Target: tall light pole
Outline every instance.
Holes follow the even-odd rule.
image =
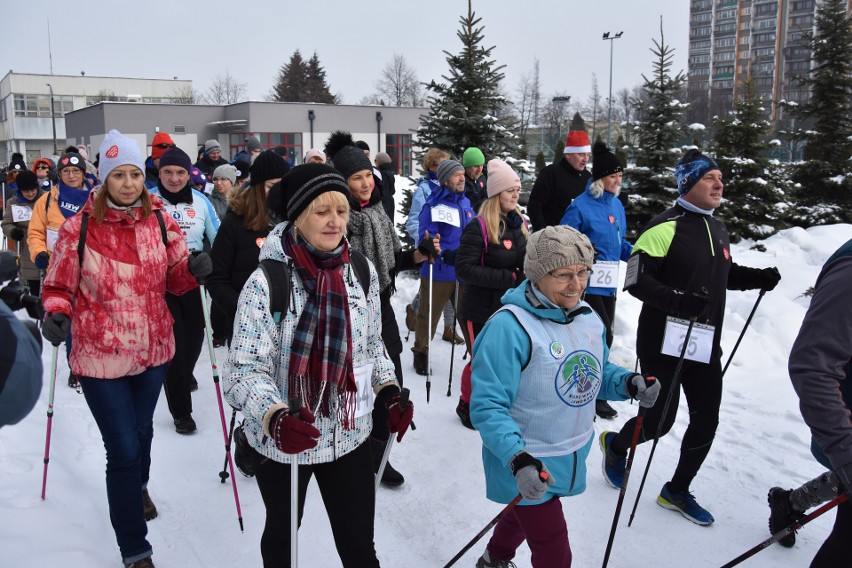
[[[47,83],[48,88],[49,86],[51,101],[51,114],[53,135],[54,155],[58,155],[57,141],[56,128],[55,109],[54,104],[54,96],[52,87],[50,83]]]
[[[610,66],[609,89],[608,123],[607,136],[607,146],[611,148],[611,131],[612,109],[612,78],[613,56],[613,40],[621,38],[623,34],[623,30],[613,35],[609,32],[603,33],[602,39],[610,41]]]

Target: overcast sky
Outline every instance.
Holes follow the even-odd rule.
[[[467,12],[467,0],[431,0],[424,2],[381,0],[306,2],[279,0],[224,1],[144,0],[137,2],[86,0],[76,3],[41,0],[13,1],[2,6],[7,24],[0,38],[0,71],[50,73],[47,24],[49,18],[54,73],[136,77],[192,79],[195,88],[203,93],[217,74],[228,73],[247,84],[250,100],[265,100],[280,67],[297,48],[307,57],[317,51],[333,93],[352,105],[373,92],[379,73],[395,52],[404,55],[421,81],[438,80],[448,69],[443,51],[460,52],[459,17]],[[486,46],[494,46],[493,60],[505,66],[506,86],[513,97],[521,77],[532,72],[534,57],[540,61],[541,92],[545,99],[560,91],[585,102],[591,90],[592,74],[596,74],[602,98],[608,96],[610,44],[614,43],[613,92],[640,84],[642,75],[651,72],[653,39],[659,39],[661,14],[666,42],[675,48],[673,71],[687,70],[689,1],[685,0],[474,0],[473,9],[482,20]],[[625,33],[613,42],[600,39],[604,31]]]

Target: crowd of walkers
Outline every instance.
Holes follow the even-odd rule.
[[[478,568],[510,567],[518,547],[526,540],[535,566],[571,567],[572,555],[561,498],[585,491],[587,454],[598,440],[605,483],[623,490],[629,451],[670,432],[683,391],[690,412],[675,472],[656,497],[658,504],[701,526],[715,521],[691,490],[716,436],[722,392],[721,337],[727,290],[773,290],[782,277],[776,268],[753,269],[733,263],[726,225],[715,215],[725,187],[715,160],[693,148],[676,163],[677,197],[672,207],[654,217],[630,244],[621,189],[625,166],[602,142],[591,146],[585,131],[569,132],[563,158],[539,172],[525,211],[518,204],[522,181],[509,163],[470,146],[458,157],[441,148],[426,149],[409,211],[396,211],[393,159],[381,151],[371,163],[369,146],[346,132],[333,132],[322,149],[309,149],[296,166],[285,149],[265,149],[254,136],[229,163],[216,139],[206,140],[195,163],[166,133],[156,132],[147,160],[135,141],[114,130],[105,137],[94,164],[83,147],[69,147],[56,162],[38,158],[30,171],[18,154],[7,169],[2,229],[20,257],[20,278],[42,304],[31,312],[54,350],[64,342],[70,369],[68,384],[82,393],[105,442],[108,510],[124,567],[154,567],[146,523],[159,514],[148,491],[154,411],[162,389],[178,434],[196,433],[192,401],[196,365],[206,337],[229,352],[222,383],[225,401],[244,417],[240,428],[266,512],[260,548],[265,568],[291,566],[309,482],[316,478],[343,566],[379,566],[375,545],[376,487],[402,485],[404,464],[390,465],[388,453],[412,424],[414,406],[407,397],[402,337],[391,300],[401,271],[419,271],[419,291],[402,316],[413,338],[413,372],[431,382],[431,344],[443,316],[443,340],[466,347],[471,359],[462,369],[457,418],[482,438],[486,498],[508,506],[476,564]],[[852,476],[848,387],[850,303],[844,289],[851,250],[849,242],[826,263],[791,360],[791,375],[814,435],[815,454],[831,471],[795,490],[772,489],[770,529],[777,531],[801,518],[808,508],[845,492]],[[617,292],[620,284],[643,303],[636,338],[638,368],[632,371],[608,361],[616,327]],[[813,566],[828,566],[850,554],[851,506],[845,502]],[[638,399],[641,415],[595,438],[594,420],[618,415],[606,400]],[[406,217],[407,243],[397,236],[394,215]]]

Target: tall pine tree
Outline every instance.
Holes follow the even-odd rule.
[[[770,129],[762,99],[758,96],[752,80],[743,81],[730,115],[714,118],[716,160],[723,174],[725,203],[718,214],[726,223],[732,242],[737,242],[743,238],[754,239],[764,238],[785,227],[784,218],[787,207],[785,194],[773,183],[773,176],[768,172],[770,147],[767,137]]]
[[[652,217],[671,206],[677,196],[676,183],[673,174],[673,167],[681,155],[678,145],[686,132],[682,122],[686,104],[680,102],[686,80],[682,71],[672,76],[671,68],[675,50],[665,43],[661,17],[660,30],[660,41],[653,40],[654,48],[650,49],[656,58],[653,64],[653,73],[649,78],[643,74],[642,95],[632,100],[637,118],[634,124],[635,155],[636,167],[626,169],[625,176],[629,183],[629,201],[626,210],[628,226],[628,238],[633,238]]]
[[[305,97],[307,101],[320,103],[335,104],[339,103],[338,97],[332,94],[326,79],[326,73],[319,60],[317,53],[315,51],[313,55],[307,63],[306,68],[306,77],[307,81]]]
[[[438,83],[434,80],[427,84],[429,113],[421,117],[420,125],[417,131],[418,144],[423,152],[427,147],[436,147],[446,150],[455,156],[460,156],[466,147],[477,146],[489,158],[500,156],[506,157],[517,154],[517,139],[508,128],[510,118],[496,119],[500,107],[507,103],[499,88],[504,75],[494,61],[490,59],[493,47],[485,48],[481,45],[484,38],[481,21],[472,10],[471,0],[468,0],[468,14],[460,18],[461,29],[456,33],[464,48],[456,56],[444,50],[449,67],[449,74],[441,77],[445,82]]]
[[[806,145],[804,155],[806,163],[794,167],[793,178],[800,186],[797,196],[797,206],[793,216],[794,222],[806,226],[816,224],[852,221],[852,108],[852,23],[846,14],[846,0],[825,0],[817,4],[814,34],[807,35],[812,53],[812,67],[808,76],[798,78],[801,84],[810,88],[810,98],[806,103],[785,107],[795,116],[804,122]]]
[[[326,78],[326,74],[315,52],[309,61],[305,62],[298,48],[291,56],[289,61],[281,66],[270,96],[271,100],[279,102],[310,102],[334,104],[338,103],[337,97],[331,94]]]

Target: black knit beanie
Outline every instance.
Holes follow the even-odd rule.
[[[189,156],[181,149],[177,146],[170,148],[161,155],[158,168],[161,170],[167,166],[175,166],[183,168],[189,173],[192,168],[192,164]]]
[[[289,171],[282,179],[280,183],[273,186],[267,198],[267,208],[278,218],[294,222],[310,203],[321,194],[330,191],[336,191],[348,197],[349,193],[347,183],[336,169],[326,164],[311,163],[297,166]]]
[[[271,150],[266,150],[259,154],[249,168],[250,180],[252,185],[260,184],[272,179],[282,178],[289,172],[289,167],[286,161],[278,154]]]
[[[338,151],[332,158],[333,165],[343,176],[347,180],[356,173],[365,170],[372,171],[372,165],[362,150],[354,146],[345,146]]]
[[[618,159],[607,147],[605,143],[599,141],[594,144],[592,151],[592,158],[593,162],[592,169],[592,178],[594,182],[609,175],[623,171],[623,167]]]

